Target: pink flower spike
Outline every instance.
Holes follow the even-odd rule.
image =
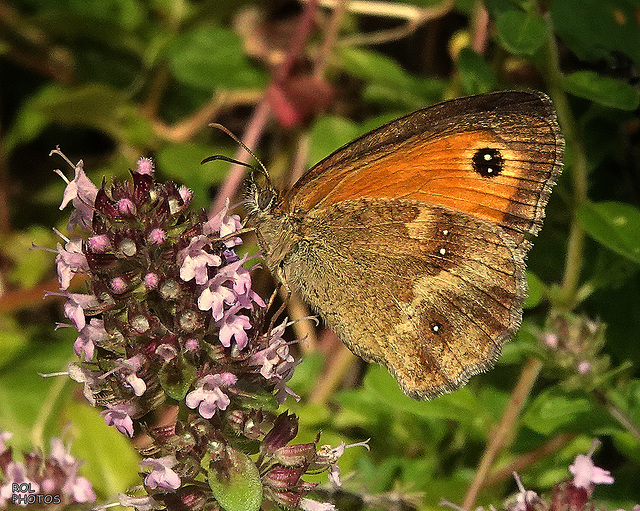
[[[573,484],[576,488],[583,488],[588,489],[597,484],[613,484],[614,480],[609,471],[603,469],[595,466],[590,456],[584,455],[577,455],[572,465],[570,465],[569,470],[574,477]]]
[[[151,466],[152,470],[146,477],[144,481],[145,485],[152,489],[161,488],[169,491],[173,491],[180,487],[181,481],[179,475],[171,468],[177,464],[176,456],[171,455],[156,459],[152,458],[147,458],[138,463],[143,467]]]
[[[153,175],[154,171],[154,164],[152,160],[148,158],[141,157],[137,163],[136,173],[146,175]]]

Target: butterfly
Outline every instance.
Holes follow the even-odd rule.
[[[561,169],[564,143],[553,106],[545,94],[529,91],[506,91],[454,99],[430,106],[392,121],[344,145],[311,168],[285,193],[277,192],[265,171],[262,180],[254,175],[247,181],[246,206],[268,269],[286,288],[298,293],[358,357],[387,366],[406,394],[417,399],[430,399],[463,386],[471,376],[491,368],[505,343],[519,329],[526,294],[525,259],[531,244],[529,237],[541,230],[546,203]]]

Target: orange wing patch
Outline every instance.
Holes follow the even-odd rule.
[[[539,130],[542,140],[534,143],[529,140],[506,140],[487,130],[475,130],[424,140],[409,139],[401,143],[391,152],[379,152],[363,156],[357,163],[329,167],[313,181],[313,187],[304,187],[304,193],[298,193],[291,199],[290,210],[324,208],[336,203],[356,198],[401,198],[417,200],[428,204],[445,206],[514,231],[515,241],[519,243],[522,237],[515,233],[535,233],[539,228],[550,187],[555,176],[552,167],[556,164],[555,143],[548,128]],[[493,173],[483,173],[474,163],[474,156],[481,155],[484,149],[496,150],[500,160],[495,168],[483,167]]]

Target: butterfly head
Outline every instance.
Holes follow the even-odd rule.
[[[279,198],[279,194],[272,185],[267,172],[255,167],[252,171],[245,183],[244,195],[245,205],[250,217],[258,219],[270,213],[277,203]]]

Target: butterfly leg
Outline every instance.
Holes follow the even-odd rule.
[[[284,297],[281,305],[273,316],[272,316],[268,331],[272,330],[277,320],[283,313],[287,306],[292,293],[292,291],[287,282],[281,269],[278,269],[277,274],[278,279],[278,283],[275,289],[270,298],[269,302],[267,306],[267,311],[271,308],[280,289],[284,291],[285,296]]]

